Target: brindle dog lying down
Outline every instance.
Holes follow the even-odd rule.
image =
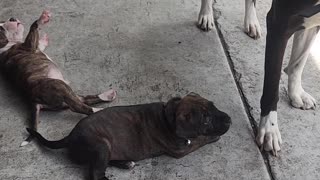
[[[52,149],[67,148],[72,158],[78,162],[87,162],[90,166],[90,180],[105,180],[105,170],[108,165],[129,169],[134,167],[134,161],[136,161],[164,154],[177,158],[180,158],[188,154],[209,143],[215,142],[219,140],[220,136],[227,132],[231,123],[230,117],[225,113],[217,109],[212,102],[207,100],[195,93],[191,93],[183,98],[173,98],[166,103],[161,102],[129,106],[110,107],[93,114],[83,119],[78,123],[67,137],[57,141],[49,141],[45,139],[38,133],[31,129],[27,129],[29,133],[37,138],[41,144]]]
[[[31,127],[36,130],[38,125],[39,118],[39,113],[41,109],[57,110],[69,107],[72,111],[88,115],[102,109],[90,107],[90,105],[102,102],[111,101],[116,98],[116,92],[113,90],[109,90],[101,94],[97,95],[80,96],[75,93],[68,84],[58,67],[44,52],[45,49],[48,45],[48,38],[45,34],[42,38],[39,38],[39,29],[49,22],[50,18],[50,11],[43,11],[39,19],[38,19],[31,25],[30,30],[24,42],[23,37],[24,27],[18,19],[12,18],[0,24],[0,64],[1,72],[20,90],[21,90],[28,99],[31,104],[32,108]],[[21,144],[22,146],[28,144],[32,139],[30,135],[29,138]]]

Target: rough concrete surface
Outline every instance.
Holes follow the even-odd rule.
[[[13,16],[19,18],[27,27],[39,16],[43,9],[51,9],[52,19],[47,27],[43,29],[49,36],[50,42],[46,52],[61,68],[65,76],[71,83],[71,87],[79,94],[95,94],[110,88],[117,90],[119,96],[113,103],[100,105],[104,107],[112,106],[165,101],[175,96],[183,96],[192,91],[214,101],[217,107],[231,116],[233,123],[229,131],[217,142],[206,146],[180,159],[163,156],[138,162],[138,166],[131,170],[121,170],[114,168],[108,168],[105,175],[111,179],[150,180],[196,179],[201,180],[270,179],[264,159],[254,142],[254,135],[218,35],[216,29],[206,33],[199,30],[195,25],[200,5],[200,0],[119,0],[115,1],[91,0],[68,0],[64,1],[50,0],[1,0],[0,18],[5,19]],[[19,96],[0,78],[0,179],[7,180],[44,180],[62,180],[87,179],[87,167],[74,164],[68,160],[66,151],[62,150],[55,151],[40,147],[34,142],[23,148],[18,147],[27,135],[25,129],[30,112]],[[315,120],[320,111],[307,111],[295,110],[288,105],[288,101],[282,87],[282,93],[279,111],[280,122],[284,143],[280,158],[270,158],[272,175],[280,179],[297,179],[304,177],[316,179],[319,165],[319,125]],[[223,35],[229,47],[229,52],[237,72],[242,75],[240,79],[254,118],[258,121],[258,103],[261,91],[264,45],[264,39],[257,41],[250,40],[242,31],[242,23],[244,4],[243,0],[218,1],[216,7],[220,13],[218,20]],[[67,110],[58,112],[41,112],[39,130],[47,139],[59,139],[68,134],[73,127],[83,116]],[[313,70],[308,71],[305,87],[317,98],[319,94],[313,87],[317,86],[315,67],[309,64]],[[267,2],[258,1],[259,15],[263,20],[268,7]]]
[[[305,111],[293,108],[290,104],[287,92],[287,76],[283,71],[280,86],[280,98],[278,106],[278,119],[283,141],[280,157],[268,156],[269,164],[271,168],[271,175],[276,179],[301,180],[299,179],[316,180],[320,179],[320,128],[319,117],[320,113],[319,109]],[[242,32],[243,27],[244,7],[245,0],[235,0],[233,1],[217,1],[214,6],[216,10],[215,12],[218,26],[226,43],[227,49],[237,75],[239,84],[241,84],[245,97],[248,101],[250,112],[254,119],[258,124],[260,116],[260,98],[262,93],[263,77],[265,42],[266,29],[265,22],[265,17],[271,6],[271,0],[265,1],[257,0],[257,11],[259,20],[262,26],[263,34],[262,39],[256,40],[251,39]],[[320,102],[319,61],[320,63],[319,45],[318,50],[314,50],[309,59],[305,68],[302,79],[303,87],[316,99]],[[284,69],[288,63],[291,50],[291,40],[288,45],[283,67]],[[319,39],[318,44],[320,45]]]

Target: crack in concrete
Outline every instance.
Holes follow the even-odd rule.
[[[237,89],[240,95],[241,100],[250,123],[252,129],[255,136],[257,136],[258,125],[257,124],[250,110],[252,108],[249,103],[247,98],[245,95],[242,84],[240,81],[241,77],[242,74],[236,71],[235,67],[230,54],[229,49],[230,49],[223,35],[221,30],[221,26],[218,21],[218,20],[221,15],[221,11],[218,10],[213,7],[214,17],[214,21],[217,32],[224,51],[226,57],[228,62],[228,64],[237,87]],[[269,156],[268,152],[263,151],[262,153],[260,150],[261,156],[262,156],[268,172],[269,176],[271,180],[275,180],[276,179],[272,171],[270,163]]]

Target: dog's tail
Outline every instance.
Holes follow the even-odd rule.
[[[56,141],[49,141],[46,139],[40,134],[34,130],[29,128],[26,128],[27,130],[30,134],[31,135],[37,139],[40,143],[41,144],[49,148],[54,149],[58,149],[67,147],[68,143],[68,137],[70,136],[67,136],[60,140]]]

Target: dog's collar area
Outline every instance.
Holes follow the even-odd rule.
[[[190,145],[191,144],[191,140],[190,139],[186,139],[185,142],[186,145]]]

